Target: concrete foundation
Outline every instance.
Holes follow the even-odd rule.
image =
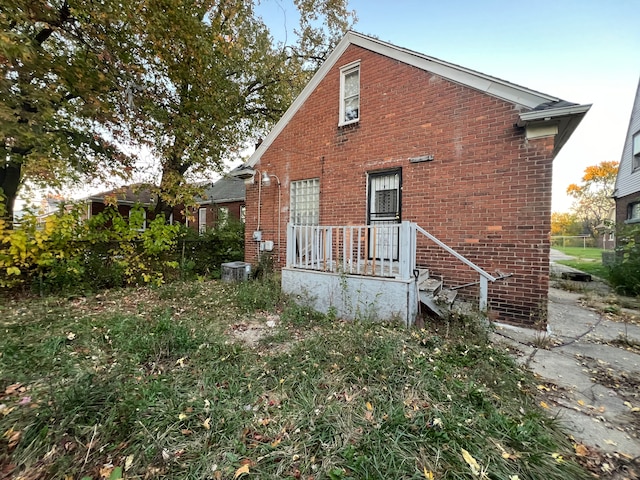
[[[389,278],[371,277],[357,275],[337,274],[298,269],[282,268],[282,289],[285,293],[299,297],[299,301],[308,305],[321,312],[335,311],[337,317],[352,320],[391,321],[396,320],[408,326],[412,326],[416,318],[418,308],[417,287],[415,280],[401,280]]]

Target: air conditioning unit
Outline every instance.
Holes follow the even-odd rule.
[[[246,262],[238,261],[233,262],[225,263],[221,265],[222,269],[221,276],[222,281],[227,283],[240,282],[248,280],[250,274],[251,268],[251,264]]]

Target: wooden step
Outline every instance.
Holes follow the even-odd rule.
[[[457,291],[448,289],[440,289],[442,282],[440,282],[439,292],[435,293],[430,291],[420,289],[419,296],[421,303],[423,304],[439,317],[444,317],[450,309],[457,296]]]

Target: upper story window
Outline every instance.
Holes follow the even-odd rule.
[[[640,132],[638,132],[633,136],[632,143],[633,166],[633,172],[640,168]]]
[[[360,63],[356,62],[341,68],[340,87],[340,116],[339,125],[343,125],[356,122],[360,119]]]

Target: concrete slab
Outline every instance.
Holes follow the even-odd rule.
[[[518,361],[532,370],[540,379],[540,391],[551,415],[557,417],[568,432],[576,441],[606,452],[623,454],[628,458],[639,457],[640,450],[640,355],[624,348],[618,342],[622,337],[635,344],[640,344],[640,326],[614,322],[596,312],[581,305],[582,294],[551,288],[549,298],[548,331],[538,331],[497,324],[493,336],[494,341],[506,344],[519,353]]]

